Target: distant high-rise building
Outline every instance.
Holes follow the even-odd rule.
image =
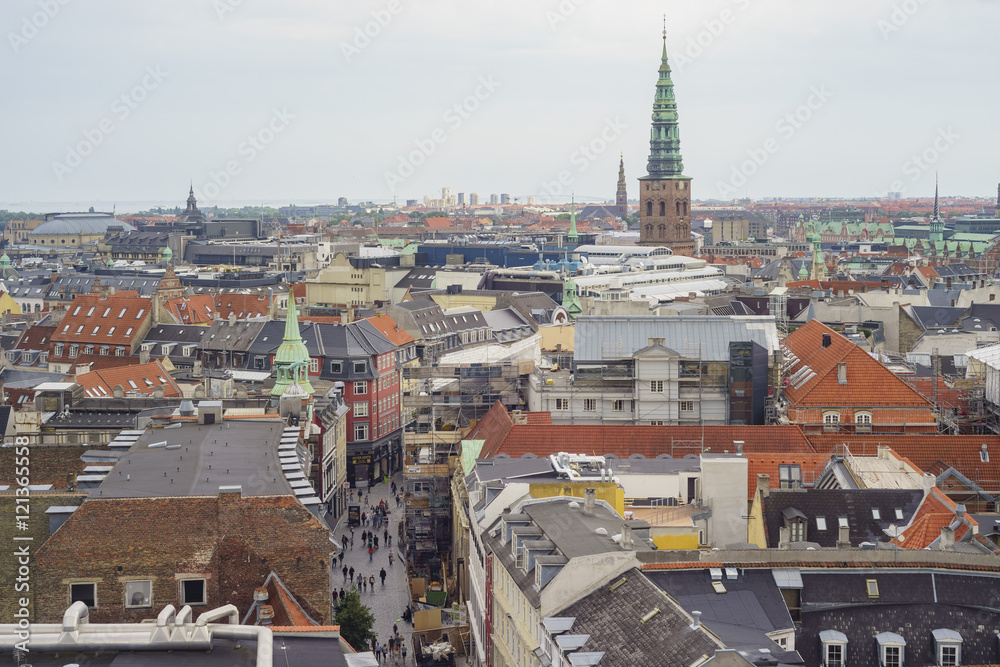
[[[479,194],[474,192],[469,194],[469,202],[470,206],[479,206]]]
[[[690,194],[691,177],[683,175],[683,164],[680,150],[678,113],[666,48],[666,31],[664,27],[662,56],[653,108],[653,119],[647,175],[640,179],[640,243],[644,244],[669,246],[676,255],[693,255],[694,245],[691,235]]]
[[[496,194],[491,194],[490,197],[490,204],[493,205],[497,205],[498,203],[498,195]]]
[[[628,212],[627,195],[627,190],[624,167],[623,154],[621,154],[619,173],[616,195],[616,202],[615,211],[617,215],[624,218]]]
[[[346,197],[339,197],[338,202],[338,206],[340,207],[344,207],[348,206],[348,201]]]
[[[534,206],[536,203],[536,198],[533,196],[529,196],[527,199],[527,204],[530,206]]]
[[[409,207],[416,207],[419,205],[419,201],[415,199],[407,199],[406,202],[406,206]]]
[[[457,202],[459,206],[465,206],[466,202],[465,193],[461,192],[457,194]]]
[[[501,197],[501,199],[500,203],[504,205],[510,204],[510,195],[506,193],[502,193],[500,197]]]

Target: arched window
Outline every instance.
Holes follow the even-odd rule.
[[[688,202],[684,201],[686,202],[683,202],[683,214],[686,215],[688,214]]]
[[[675,201],[675,211],[677,216],[681,215],[681,202],[677,201]]]
[[[653,206],[651,201],[647,201],[646,212],[647,216],[652,216],[653,212]]]
[[[664,217],[665,213],[665,202],[660,200],[659,205],[659,215]]]

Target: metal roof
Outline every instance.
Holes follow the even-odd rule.
[[[729,361],[729,342],[753,341],[765,348],[769,355],[780,348],[773,316],[683,316],[676,317],[581,317],[576,322],[574,345],[576,361],[594,361],[629,358],[637,351],[648,346],[650,338],[663,338],[665,347],[686,356],[700,356],[703,361]]]

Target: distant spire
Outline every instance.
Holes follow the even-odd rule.
[[[998,183],[997,194],[997,201],[995,215],[1000,218],[1000,183]]]
[[[568,239],[571,242],[578,242],[578,237],[575,216],[575,193],[571,193],[571,215]]]
[[[680,151],[679,122],[670,66],[668,62],[666,46],[666,25],[664,16],[663,49],[654,99],[652,118],[652,130],[650,142],[650,152],[647,170],[648,175],[656,177],[666,177],[681,176],[683,172],[683,165]]]
[[[663,31],[662,35],[663,39],[663,45],[662,60],[667,60],[666,41],[667,36],[666,17],[666,13],[663,16]]]
[[[935,174],[935,194],[934,198],[933,219],[937,220],[940,216],[939,203],[938,176],[937,171]]]

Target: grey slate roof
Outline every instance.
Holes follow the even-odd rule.
[[[956,630],[962,637],[962,665],[996,664],[998,657],[998,641],[995,629],[1000,625],[1000,612],[996,611],[996,596],[1000,586],[1000,577],[924,571],[908,572],[809,570],[802,572],[802,625],[796,646],[808,666],[821,664],[819,632],[835,629],[848,637],[848,664],[852,667],[880,667],[874,636],[881,632],[896,632],[906,640],[905,665],[938,665],[934,652],[933,629]],[[869,598],[866,587],[867,579],[877,580],[879,598]]]
[[[856,546],[862,542],[888,541],[888,537],[883,529],[894,523],[898,526],[906,525],[918,508],[923,496],[923,490],[847,489],[772,490],[764,500],[763,509],[768,547],[777,548],[779,540],[779,528],[784,525],[783,512],[787,509],[796,509],[807,518],[806,541],[825,547],[835,547],[838,537],[838,521],[841,516],[848,518],[851,545]],[[823,517],[826,521],[826,531],[817,529],[816,517]],[[873,507],[879,510],[880,519],[873,518]],[[902,510],[902,519],[896,519],[895,509]]]
[[[736,341],[754,341],[766,349],[770,355],[779,348],[774,318],[770,316],[685,316],[676,317],[582,317],[577,320],[574,340],[576,361],[594,361],[629,358],[637,351],[648,346],[650,338],[665,338],[664,346],[682,355],[700,356],[703,361],[729,361],[729,343]]]
[[[631,569],[624,573],[625,582],[611,592],[610,587],[622,577],[616,577],[594,592],[570,605],[556,614],[560,617],[574,617],[575,621],[566,634],[587,635],[587,639],[578,650],[582,652],[605,652],[599,663],[599,667],[632,667],[647,665],[687,667],[704,655],[710,656],[721,647],[705,630],[691,628],[692,620],[638,569]],[[655,608],[659,608],[660,612],[643,624],[640,619]]]

